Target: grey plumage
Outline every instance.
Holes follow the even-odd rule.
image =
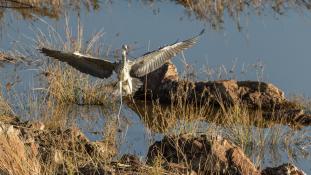
[[[122,61],[118,62],[111,62],[107,60],[101,59],[91,56],[78,53],[69,53],[50,49],[46,48],[41,48],[40,51],[46,55],[64,62],[66,62],[73,67],[82,72],[96,77],[103,78],[107,78],[111,76],[114,70],[118,75],[119,81],[125,83],[129,84],[129,91],[127,91],[126,95],[134,93],[142,84],[138,78],[139,78],[161,67],[163,64],[182,51],[193,46],[197,42],[199,38],[204,32],[204,30],[202,30],[199,35],[183,41],[175,43],[147,53],[140,57],[132,61],[126,59],[127,46],[125,45],[123,46],[122,57]]]
[[[40,51],[46,55],[50,57],[54,58],[67,63],[78,70],[83,73],[89,74],[96,77],[102,78],[106,78],[110,77],[113,72],[117,66],[118,65],[107,60],[101,59],[94,57],[80,54],[63,52],[62,51],[54,50],[46,48],[41,48]]]
[[[182,51],[191,47],[197,42],[199,38],[204,32],[204,30],[202,30],[199,35],[196,36],[192,38],[185,40],[181,42],[177,42],[173,44],[165,46],[157,50],[155,50],[151,52],[149,52],[138,58],[133,62],[131,72],[130,71],[131,76],[141,77],[161,67],[164,63],[172,58]]]

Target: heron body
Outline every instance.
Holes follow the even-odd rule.
[[[122,58],[120,62],[119,66],[117,70],[118,78],[119,82],[120,92],[122,91],[125,95],[128,95],[133,93],[133,79],[130,75],[130,65],[131,61],[129,59],[128,61],[126,55],[127,49],[127,45],[123,45],[122,48]]]
[[[46,48],[41,48],[40,51],[46,55],[50,57],[54,58],[67,63],[83,73],[89,74],[96,77],[103,78],[107,78],[112,75],[113,71],[117,73],[118,81],[119,79],[120,93],[123,95],[130,95],[134,93],[141,87],[143,83],[138,79],[159,68],[169,60],[179,53],[188,48],[192,47],[198,40],[200,35],[204,34],[204,30],[202,30],[199,35],[186,40],[169,45],[147,53],[139,57],[132,61],[127,59],[127,53],[128,49],[126,45],[122,45],[122,59],[118,62],[111,62],[107,60],[98,58],[88,55],[81,54],[76,52],[72,53],[54,50]]]
[[[123,89],[122,89],[125,94],[131,94],[133,90],[132,85],[132,80],[129,73],[128,63],[124,63],[121,68],[119,73],[118,74],[118,78],[120,83],[122,83]]]

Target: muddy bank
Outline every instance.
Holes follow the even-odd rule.
[[[0,173],[3,174],[194,174],[243,174],[284,175],[288,173],[300,175],[304,173],[291,164],[285,164],[278,167],[268,168],[261,170],[255,166],[252,162],[243,152],[240,148],[229,141],[218,136],[213,137],[209,137],[205,135],[195,136],[186,134],[177,136],[165,136],[162,141],[158,141],[151,145],[146,158],[146,162],[140,160],[137,156],[124,154],[121,158],[116,160],[115,157],[118,151],[114,141],[104,138],[104,140],[93,142],[89,141],[79,129],[73,127],[67,128],[45,128],[44,124],[40,122],[26,122],[22,123],[17,120],[0,121]]]
[[[134,95],[135,99],[142,100],[159,100],[161,104],[166,104],[177,103],[181,101],[185,104],[193,103],[199,106],[206,105],[221,109],[226,109],[237,105],[245,107],[252,110],[260,110],[262,113],[262,118],[269,120],[281,120],[286,123],[306,126],[311,124],[311,115],[305,114],[302,106],[298,103],[287,100],[282,90],[270,83],[254,81],[244,81],[228,80],[210,81],[206,82],[202,81],[196,82],[180,80],[175,66],[171,63],[167,63],[159,69],[140,79],[144,82],[144,86]]]

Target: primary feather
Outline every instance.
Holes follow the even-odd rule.
[[[89,74],[96,77],[102,78],[106,78],[110,77],[112,73],[115,68],[116,64],[111,62],[107,60],[101,59],[94,57],[91,56],[74,53],[70,53],[61,51],[54,50],[46,48],[41,48],[40,51],[46,55],[50,57],[52,57],[59,60],[60,61],[68,63],[71,66],[84,73]]]
[[[182,51],[191,47],[197,42],[199,38],[204,32],[204,30],[202,30],[199,35],[196,36],[192,38],[163,47],[157,50],[147,53],[140,57],[135,60],[132,64],[131,75],[137,77],[141,77],[159,68],[166,62],[175,56]]]

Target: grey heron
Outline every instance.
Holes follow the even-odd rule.
[[[102,78],[107,78],[111,76],[114,70],[117,73],[119,82],[121,97],[122,95],[122,90],[126,96],[135,93],[140,87],[142,83],[139,78],[159,68],[169,60],[177,54],[184,50],[193,46],[198,40],[200,36],[204,33],[204,28],[199,34],[189,39],[159,48],[159,49],[146,53],[140,57],[133,60],[127,60],[127,53],[128,49],[127,45],[122,45],[122,59],[118,62],[113,62],[88,55],[81,54],[77,52],[72,53],[55,50],[47,48],[40,48],[39,50],[43,53],[48,56],[67,63],[81,72],[97,77]]]
[[[141,87],[143,83],[138,79],[159,68],[169,60],[177,54],[188,48],[192,47],[198,40],[200,36],[204,33],[204,29],[198,35],[186,40],[172,44],[150,52],[146,53],[140,57],[134,60],[127,60],[127,53],[128,49],[127,45],[122,45],[122,59],[118,62],[111,62],[107,60],[98,58],[88,55],[81,54],[77,52],[71,53],[45,48],[41,48],[40,51],[46,55],[50,57],[54,58],[67,63],[78,70],[84,73],[89,74],[96,77],[103,78],[107,78],[112,75],[113,71],[117,73],[118,78],[119,82],[119,91],[121,100],[120,105],[118,116],[118,121],[121,112],[123,91],[125,95],[130,95],[134,93]]]

